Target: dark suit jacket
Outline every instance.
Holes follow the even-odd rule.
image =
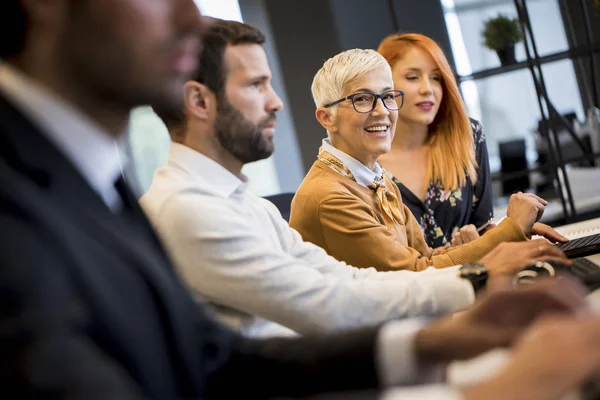
[[[129,195],[130,212],[113,214],[72,165],[10,102],[0,96],[0,388],[9,398],[125,399],[134,398],[177,399],[200,398],[258,398],[304,396],[323,391],[365,389],[377,386],[374,362],[375,329],[331,338],[311,338],[258,341],[243,339],[217,323],[195,302],[177,277],[158,240],[134,199]]]

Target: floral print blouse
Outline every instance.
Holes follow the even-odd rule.
[[[478,165],[478,180],[476,185],[472,184],[468,175],[465,187],[452,191],[445,190],[439,183],[432,181],[428,188],[425,200],[421,201],[413,192],[388,173],[400,190],[403,203],[407,205],[418,221],[424,234],[427,243],[431,248],[441,247],[451,242],[453,232],[468,224],[474,224],[477,228],[493,218],[493,199],[491,185],[491,178],[488,154],[482,127],[478,121],[471,119],[471,125],[476,146],[476,158]]]

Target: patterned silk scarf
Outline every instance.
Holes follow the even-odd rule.
[[[387,227],[391,230],[397,224],[403,225],[404,221],[399,208],[399,203],[398,199],[394,193],[386,187],[383,174],[367,187],[373,190],[376,196],[378,204],[381,210]],[[320,148],[319,150],[318,159],[333,170],[343,176],[356,181],[350,170],[346,167],[342,161],[330,153]]]

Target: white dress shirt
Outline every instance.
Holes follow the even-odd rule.
[[[443,314],[461,309],[474,301],[474,293],[470,283],[457,277],[456,268],[438,269],[433,268],[417,273],[409,271],[378,272],[374,269],[358,269],[336,260],[319,247],[303,241],[298,233],[290,227],[273,204],[246,191],[246,183],[214,161],[184,145],[173,143],[167,165],[158,169],[148,192],[141,199],[141,204],[164,241],[169,252],[189,286],[203,298],[218,306],[217,312],[228,323],[250,337],[271,335],[272,320],[301,334],[321,333],[373,325],[392,319]]]
[[[121,173],[124,160],[117,141],[100,127],[79,111],[42,86],[27,77],[15,68],[4,62],[0,62],[0,91],[9,100],[54,144],[82,175],[90,185],[101,197],[110,209],[117,212],[121,206],[121,199],[114,185]]]

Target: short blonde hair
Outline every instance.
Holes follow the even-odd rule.
[[[316,74],[312,83],[311,88],[313,99],[317,108],[329,103],[337,100],[343,97],[345,87],[349,82],[374,70],[379,68],[383,68],[389,70],[390,82],[392,82],[392,71],[386,59],[376,51],[368,49],[351,49],[338,54],[326,61],[322,67]]]

